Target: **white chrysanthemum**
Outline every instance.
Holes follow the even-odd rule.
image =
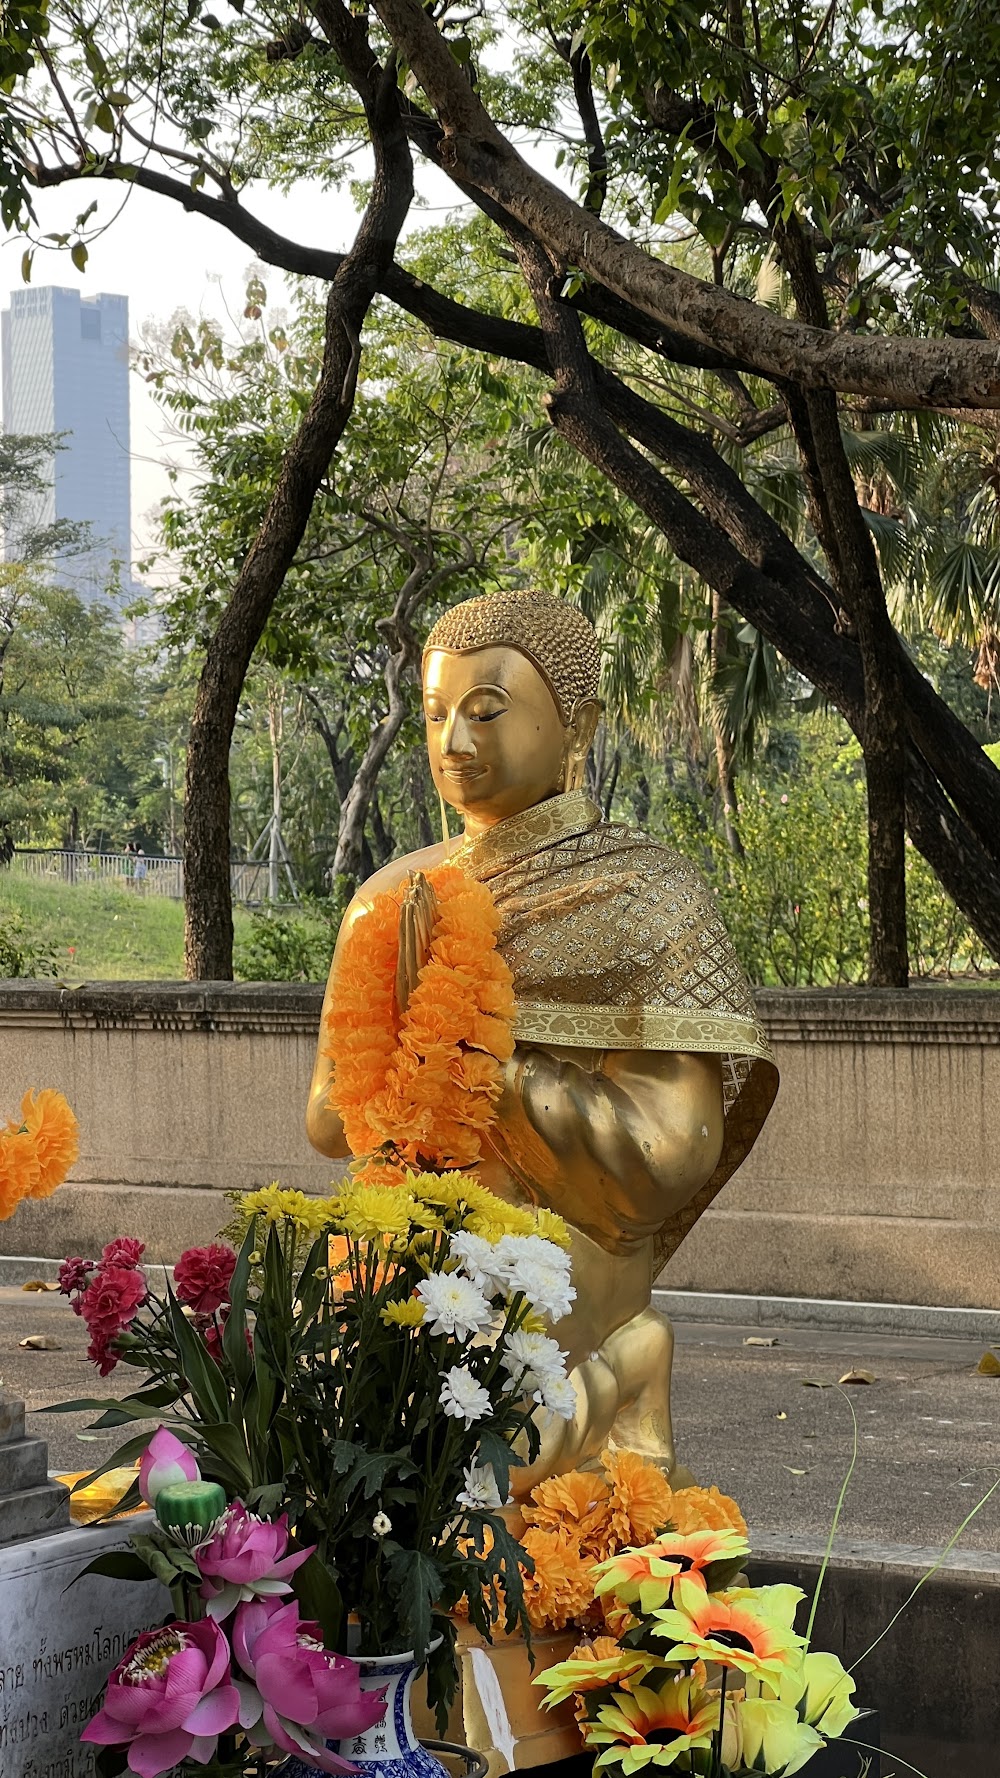
[[[432,1273],[417,1285],[414,1294],[423,1302],[426,1312],[425,1323],[432,1335],[448,1334],[462,1341],[488,1329],[491,1321],[491,1308],[482,1292],[467,1278],[460,1273]]]
[[[539,1386],[545,1378],[565,1375],[566,1352],[561,1351],[555,1339],[542,1333],[519,1330],[510,1334],[505,1338],[500,1363],[512,1380],[519,1379],[527,1373],[534,1382],[526,1387]]]
[[[455,1366],[443,1374],[440,1395],[440,1401],[446,1415],[464,1420],[466,1429],[491,1412],[491,1402],[489,1393],[475,1378],[466,1366]]]
[[[372,1522],[372,1530],[375,1536],[381,1539],[390,1533],[392,1527],[391,1520],[384,1512],[379,1511],[375,1516]]]
[[[510,1293],[522,1292],[536,1311],[555,1321],[568,1314],[576,1293],[570,1281],[571,1262],[569,1256],[553,1243],[538,1236],[504,1236],[496,1246],[494,1263]]]
[[[535,1396],[536,1400],[553,1414],[565,1420],[572,1420],[577,1412],[577,1400],[576,1389],[570,1378],[564,1375],[560,1377],[553,1376],[542,1380]]]
[[[493,1469],[489,1463],[481,1465],[474,1463],[464,1469],[465,1488],[457,1495],[457,1504],[472,1510],[488,1512],[499,1509],[502,1504]]]
[[[487,1296],[492,1296],[506,1282],[496,1260],[496,1246],[483,1237],[467,1231],[460,1231],[451,1237],[450,1254],[459,1260],[461,1271]]]

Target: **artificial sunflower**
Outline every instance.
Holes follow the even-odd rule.
[[[740,1596],[685,1593],[684,1610],[669,1608],[655,1611],[650,1628],[651,1635],[668,1643],[663,1658],[669,1662],[705,1661],[776,1685],[784,1672],[799,1666],[805,1642],[796,1633],[755,1605],[747,1589]]]
[[[586,1745],[604,1747],[595,1763],[596,1767],[619,1766],[625,1778],[651,1767],[671,1767],[683,1762],[683,1771],[693,1770],[692,1756],[699,1751],[709,1751],[719,1718],[718,1702],[702,1688],[696,1677],[674,1674],[665,1678],[657,1688],[637,1685],[629,1692],[616,1692],[610,1703],[601,1707],[594,1718],[581,1725]]]
[[[750,1551],[747,1541],[734,1530],[692,1532],[687,1536],[665,1532],[644,1549],[628,1549],[600,1564],[594,1594],[599,1597],[610,1594],[621,1604],[638,1606],[643,1614],[660,1609],[671,1600],[682,1605],[685,1585],[701,1593],[718,1591],[735,1578]]]
[[[545,1707],[552,1710],[571,1696],[581,1699],[586,1693],[618,1687],[633,1689],[632,1682],[639,1681],[659,1665],[657,1658],[642,1650],[632,1650],[622,1647],[614,1637],[598,1636],[578,1645],[568,1659],[552,1667],[533,1679],[532,1684],[546,1687]]]
[[[778,1774],[786,1778],[799,1771],[825,1746],[824,1738],[816,1729],[801,1720],[793,1706],[771,1699],[744,1697],[727,1700],[722,1746],[723,1758],[733,1769]]]

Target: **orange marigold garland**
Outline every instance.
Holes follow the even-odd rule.
[[[19,1122],[9,1121],[0,1132],[0,1221],[9,1218],[23,1199],[47,1197],[62,1183],[79,1154],[79,1137],[77,1121],[64,1095],[47,1088],[37,1092],[27,1091],[22,1098]]]
[[[340,1115],[351,1152],[360,1157],[390,1147],[401,1162],[433,1169],[465,1169],[481,1159],[482,1137],[494,1119],[504,1064],[513,1052],[513,978],[495,946],[501,920],[488,889],[451,863],[426,873],[438,903],[428,959],[401,1020],[395,1004],[395,976],[402,887],[380,896],[347,935],[338,967],[336,1005],[326,1026],[333,1071],[330,1098]]]

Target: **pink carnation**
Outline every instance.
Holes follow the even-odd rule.
[[[329,1739],[344,1739],[362,1733],[382,1720],[385,1713],[385,1690],[362,1691],[356,1663],[323,1648],[319,1624],[300,1621],[296,1601],[283,1605],[273,1597],[240,1604],[232,1628],[233,1653],[254,1686],[241,1685],[241,1726],[285,1752],[307,1757],[310,1764],[329,1774],[356,1770],[323,1744]]]
[[[71,1306],[76,1315],[82,1314],[81,1294],[85,1291],[96,1268],[96,1262],[78,1257],[67,1257],[59,1266],[58,1275],[59,1292],[71,1298]]]
[[[205,1247],[189,1249],[182,1254],[174,1268],[174,1290],[179,1301],[190,1306],[197,1314],[211,1314],[229,1302],[231,1282],[237,1259],[235,1252],[227,1244],[213,1243]]]
[[[82,1297],[81,1311],[90,1335],[88,1358],[99,1367],[101,1376],[109,1375],[118,1362],[118,1355],[113,1348],[113,1342],[131,1323],[147,1296],[147,1286],[144,1273],[131,1267],[108,1265],[103,1262]]]
[[[128,1746],[128,1769],[142,1778],[158,1778],[189,1758],[205,1766],[216,1753],[218,1736],[236,1725],[241,1699],[232,1679],[230,1649],[224,1633],[211,1619],[196,1623],[175,1622],[140,1636],[110,1677],[102,1708],[83,1732],[81,1740],[101,1745]]]
[[[134,1237],[116,1237],[102,1249],[101,1266],[112,1266],[130,1268],[138,1267],[145,1249],[145,1244]]]
[[[273,1522],[249,1513],[242,1502],[236,1500],[227,1510],[211,1539],[195,1552],[195,1559],[203,1577],[202,1593],[206,1600],[209,1615],[221,1621],[241,1602],[259,1595],[288,1594],[291,1590],[288,1578],[308,1557],[315,1546],[287,1555],[288,1527],[287,1513]]]

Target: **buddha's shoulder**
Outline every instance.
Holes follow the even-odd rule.
[[[692,858],[640,829],[621,823],[606,822],[593,831],[593,838],[609,861],[627,862],[635,869],[645,868],[658,874],[673,876],[680,883],[704,886],[705,880],[702,872]]]
[[[377,896],[394,890],[413,871],[428,871],[440,864],[455,850],[454,844],[447,846],[441,841],[434,845],[420,849],[388,863],[377,871],[360,886],[351,903],[350,913],[361,913],[368,910]]]

